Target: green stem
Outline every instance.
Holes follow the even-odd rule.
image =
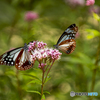
[[[43,91],[44,83],[44,73],[45,71],[43,69],[42,80],[41,91],[41,99],[43,95]]]
[[[49,73],[52,66],[54,62],[55,61],[53,61],[47,73],[45,78],[44,79],[45,70],[42,70],[43,74],[42,75],[42,79],[41,92],[41,99],[43,95],[43,90],[44,84]]]
[[[92,83],[91,88],[91,92],[93,92],[94,91],[95,81],[97,69],[99,60],[100,48],[100,36],[99,39],[99,43],[96,56],[95,69],[93,70]],[[92,98],[94,97],[90,97],[90,100],[94,99]]]
[[[47,77],[53,64],[55,62],[53,61],[48,71],[44,80],[44,84],[45,82]]]
[[[16,73],[17,83],[17,87],[19,95],[19,100],[22,100],[22,93],[20,85],[19,75],[19,71],[17,70],[16,69]]]
[[[45,71],[48,69],[49,65],[47,65],[45,69]]]

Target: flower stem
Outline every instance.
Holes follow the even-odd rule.
[[[100,49],[100,36],[99,38],[99,43],[96,56],[95,69],[93,70],[92,83],[91,88],[91,92],[95,91],[94,90],[95,82],[96,74],[98,66],[99,59]],[[93,97],[94,96],[90,97],[90,100],[94,99],[93,98]]]
[[[42,76],[42,80],[41,91],[41,99],[43,95],[43,91],[44,83],[44,71],[45,73],[44,69],[42,72],[43,72]]]
[[[41,99],[43,95],[43,90],[44,84],[49,73],[52,66],[54,62],[55,61],[53,61],[47,73],[45,78],[44,79],[45,70],[42,70],[43,74],[42,75],[42,79],[41,92]]]
[[[55,62],[53,61],[48,71],[44,80],[44,84],[45,82],[47,77],[53,64]]]
[[[20,85],[19,75],[19,71],[17,70],[16,69],[16,73],[17,83],[17,87],[19,95],[20,100],[22,100],[22,91]]]

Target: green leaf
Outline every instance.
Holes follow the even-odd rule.
[[[99,14],[93,13],[94,20],[95,19],[98,21],[100,21],[100,17],[97,15]]]
[[[38,91],[31,90],[27,90],[27,92],[31,92],[36,93],[40,95],[42,94]]]
[[[78,63],[89,66],[93,66],[93,62],[91,58],[86,55],[82,53],[78,53],[78,57],[75,57],[71,58],[71,62],[76,63]]]
[[[7,75],[17,76],[15,75],[17,74],[13,71],[10,71],[10,70],[4,73]]]
[[[50,77],[46,79],[45,83],[51,79],[51,77]]]
[[[87,39],[93,39],[95,37],[100,36],[100,32],[94,29],[86,29],[87,33],[88,31]]]
[[[41,100],[45,100],[45,95],[43,93]]]
[[[50,92],[46,91],[42,92],[45,93],[50,94]]]
[[[41,82],[41,80],[37,77],[33,75],[29,74],[23,74],[30,77],[33,79],[35,79]]]
[[[41,82],[37,80],[33,80],[29,82],[28,83],[28,84],[35,83],[40,84],[41,86]]]

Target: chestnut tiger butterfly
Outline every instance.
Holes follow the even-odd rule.
[[[59,39],[56,45],[54,45],[54,47],[62,51],[67,54],[71,54],[75,49],[76,45],[75,36],[78,31],[78,26],[77,28],[76,24],[73,24],[69,26],[64,32]]]
[[[25,42],[24,47],[19,47],[11,50],[7,52],[6,52],[0,56],[0,65],[5,65],[12,66],[16,65],[14,66],[19,70],[26,70],[32,67],[33,67],[34,63],[32,62],[30,58],[31,52],[28,52],[28,48],[29,44],[27,45]]]

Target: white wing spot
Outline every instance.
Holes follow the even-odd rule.
[[[3,58],[7,56],[7,53],[3,55]]]
[[[8,60],[8,58],[5,59]]]
[[[8,60],[11,61],[11,59]]]
[[[10,63],[13,65],[13,62]]]
[[[19,65],[18,67],[20,67]]]
[[[7,57],[10,58],[10,56]]]

